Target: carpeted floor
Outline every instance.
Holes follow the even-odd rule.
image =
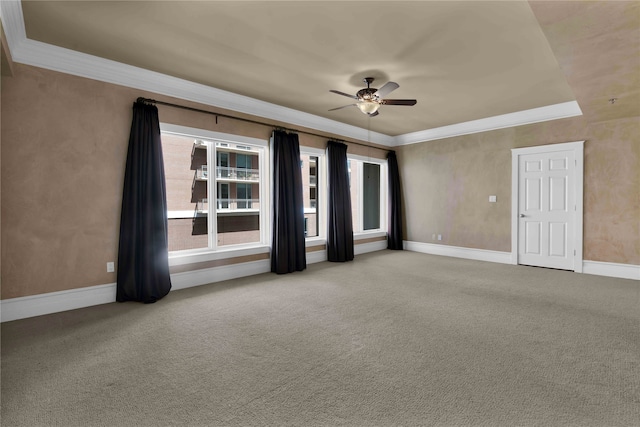
[[[343,264],[324,263],[311,265],[306,271],[282,276],[267,274],[173,292],[156,304],[115,303],[2,324],[1,426],[565,426],[640,426],[640,282],[537,268],[486,263],[407,252],[384,251],[357,256],[354,262]]]

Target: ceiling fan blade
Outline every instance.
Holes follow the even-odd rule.
[[[380,101],[380,103],[386,105],[401,105],[412,106],[416,104],[418,100],[412,99],[384,99]]]
[[[353,106],[356,106],[356,104],[348,104],[350,105],[346,105],[339,107],[328,110],[329,111],[339,110],[340,109]]]
[[[354,99],[358,99],[355,95],[351,95],[340,91],[334,90],[330,90],[330,92],[338,94],[344,96]]]
[[[377,91],[377,92],[373,95],[378,97],[379,98],[383,98],[390,93],[398,88],[399,86],[396,82],[390,82],[392,81],[388,82],[380,88]]]

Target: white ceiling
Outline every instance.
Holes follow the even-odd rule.
[[[23,1],[21,5],[26,39],[99,57],[215,88],[330,120],[391,136],[404,135],[527,110],[567,103],[575,98],[528,3],[524,1],[497,2],[403,1],[354,2],[336,1],[123,1]],[[354,107],[333,111],[328,109],[352,103],[349,98],[330,93],[330,88],[352,94],[366,85],[361,81],[366,76],[376,77],[375,88],[390,80],[401,85],[388,98],[416,98],[416,106],[381,106],[379,117],[369,118]]]

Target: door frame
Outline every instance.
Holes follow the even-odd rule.
[[[518,217],[519,203],[519,156],[529,154],[534,154],[547,153],[559,151],[574,151],[575,158],[574,173],[575,208],[572,222],[574,230],[574,240],[573,244],[575,252],[573,266],[573,271],[580,273],[583,271],[583,203],[584,159],[584,141],[571,142],[512,149],[512,166],[511,223],[511,263],[515,265],[519,264],[518,254],[519,246],[519,221]]]

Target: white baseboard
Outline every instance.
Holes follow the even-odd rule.
[[[640,280],[640,265],[624,264],[594,261],[585,261],[583,263],[583,273],[588,274],[605,276],[629,279]]]
[[[171,274],[172,290],[178,290],[227,280],[270,272],[271,266],[269,259],[228,265],[210,268]]]
[[[460,247],[445,245],[408,241],[404,241],[403,245],[406,250],[442,256],[446,256],[499,263],[512,264],[511,257],[511,252],[506,252]]]
[[[451,246],[409,241],[403,241],[404,249],[411,251],[437,255],[508,264],[513,264],[510,252],[503,252]],[[640,266],[636,265],[591,261],[583,261],[583,274],[588,274],[629,279],[640,280]]]
[[[354,245],[354,255],[358,255],[366,253],[378,251],[387,249],[387,239],[383,240],[375,241],[369,243],[357,244]]]
[[[2,300],[0,302],[0,322],[4,322],[93,306],[115,302],[116,296],[116,283],[107,284],[35,295]],[[178,290],[237,278],[265,273],[270,271],[270,259],[255,261],[171,274],[172,290]],[[355,255],[387,248],[386,241],[355,245]],[[322,262],[327,260],[326,250],[307,253],[307,264]]]
[[[384,240],[360,244],[354,244],[354,255],[358,255],[376,251],[385,250],[387,247],[387,242],[388,241]],[[307,264],[312,264],[326,261],[328,260],[327,253],[326,249],[324,250],[309,252],[306,254]]]
[[[116,283],[107,284],[35,295],[2,300],[0,302],[0,321],[4,322],[82,308],[97,305],[115,302],[116,298]],[[241,277],[270,272],[270,260],[263,260],[229,265],[212,268],[171,274],[172,290],[177,290]]]
[[[30,296],[8,299],[0,301],[0,321],[4,322],[114,302],[116,295],[116,283],[107,284]],[[270,272],[270,260],[263,260],[172,274],[172,291],[242,277]],[[484,261],[511,264],[511,253],[417,242],[405,241],[403,246],[406,250],[431,254]],[[597,275],[629,279],[640,280],[640,266],[636,265],[591,261],[583,261],[583,273]],[[354,245],[354,251],[356,255],[387,249],[386,240]],[[327,261],[326,250],[307,253],[307,264]]]
[[[306,255],[306,260],[307,264],[312,264],[327,261],[327,251],[325,250],[317,250],[319,251],[307,252]]]
[[[0,321],[4,322],[43,315],[114,302],[116,297],[116,283],[107,284],[75,289],[54,292],[30,296],[7,299],[0,301]]]

